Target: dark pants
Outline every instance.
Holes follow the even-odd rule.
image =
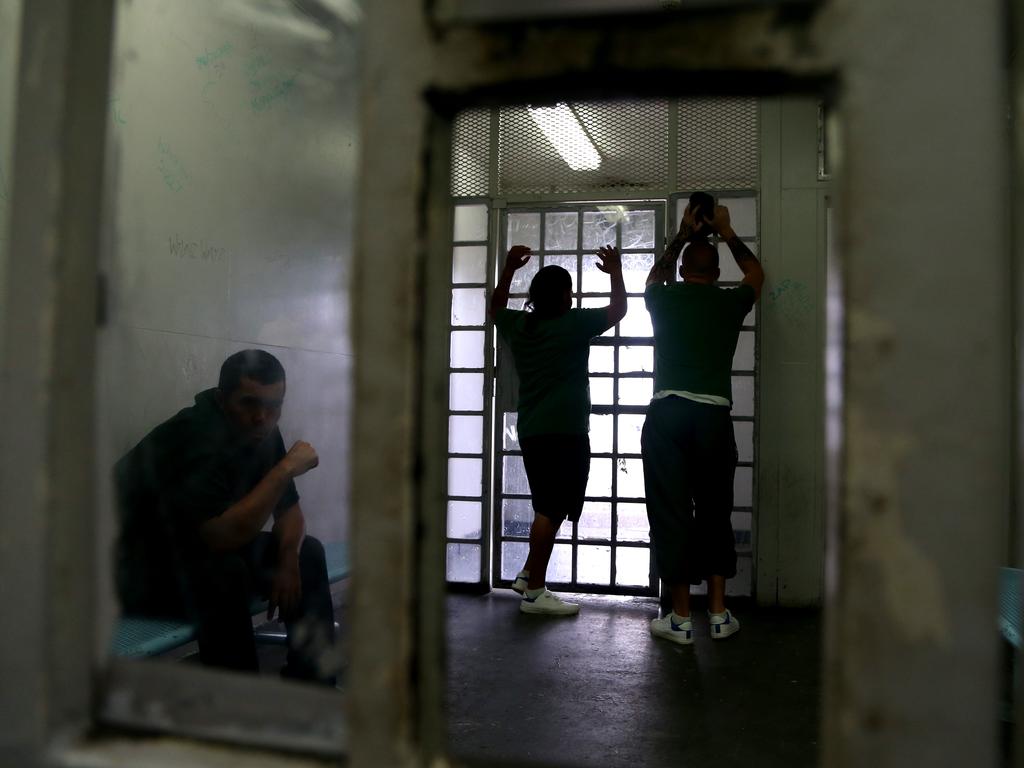
[[[205,665],[243,671],[259,671],[250,610],[253,597],[269,598],[277,560],[277,540],[271,533],[261,532],[253,542],[238,551],[208,556],[188,566],[187,601],[199,627],[198,640],[201,661]],[[317,680],[333,686],[335,680],[333,663],[334,617],[323,546],[316,538],[307,536],[302,543],[299,556],[301,598],[294,614],[284,616],[288,641],[287,664],[282,675],[298,679]]]
[[[648,514],[659,576],[671,585],[698,584],[712,574],[729,578],[736,575],[735,539],[731,524],[734,476],[737,460],[737,452],[729,409],[672,396],[652,401],[642,430],[642,450]]]

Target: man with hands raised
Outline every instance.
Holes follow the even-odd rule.
[[[758,299],[765,277],[759,261],[733,231],[727,207],[715,205],[709,194],[697,193],[690,198],[678,234],[648,275],[645,299],[654,330],[655,358],[655,393],[648,410],[641,441],[649,521],[659,575],[668,585],[674,610],[668,615],[651,621],[651,634],[683,645],[693,643],[693,625],[690,614],[690,585],[708,581],[709,621],[712,639],[724,639],[739,631],[739,623],[724,605],[725,581],[736,574],[736,554],[731,519],[737,453],[730,412],[732,403],[731,380],[732,361],[743,320]],[[713,232],[726,242],[745,277],[738,288],[722,289],[715,284],[720,274],[717,248],[706,239]],[[675,261],[682,254],[678,273],[683,282],[676,283]]]
[[[519,610],[527,614],[570,615],[578,613],[579,605],[565,602],[546,589],[546,572],[558,529],[566,518],[577,522],[581,514],[590,465],[589,422],[590,405],[588,372],[590,341],[620,321],[626,312],[627,305],[619,252],[613,245],[598,249],[598,268],[610,276],[611,301],[607,307],[586,309],[572,308],[572,278],[564,268],[552,265],[541,268],[531,282],[526,312],[507,309],[508,296],[514,273],[530,261],[531,249],[517,244],[509,250],[502,274],[491,299],[490,313],[500,334],[510,347],[519,379],[518,436],[535,512],[531,528],[529,555],[512,588],[523,595]]]

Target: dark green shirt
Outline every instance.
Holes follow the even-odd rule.
[[[118,549],[118,581],[131,588],[133,579],[161,580],[163,574],[173,578],[175,567],[204,554],[198,530],[203,522],[219,515],[250,492],[286,453],[280,430],[276,429],[258,445],[243,444],[234,436],[226,415],[215,400],[215,390],[211,389],[195,395],[195,403],[153,429],[113,467],[120,526]],[[275,518],[300,501],[294,483],[290,483],[274,510]]]
[[[539,319],[524,311],[501,309],[496,316],[494,324],[511,349],[519,379],[518,430],[519,437],[543,434],[587,434],[589,430],[590,397],[588,376],[590,340],[609,328],[607,308],[571,309],[559,318]]]
[[[747,285],[726,289],[711,285],[684,282],[666,285],[656,284],[648,286],[645,293],[645,302],[652,319],[655,344],[655,391],[671,390],[723,397],[732,401],[731,380],[732,362],[743,320],[755,303],[756,295],[753,288]]]

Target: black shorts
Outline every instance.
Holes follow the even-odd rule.
[[[525,468],[531,491],[534,511],[560,524],[565,518],[577,522],[582,512],[590,465],[590,449],[589,436],[585,434],[550,434],[520,438]]]

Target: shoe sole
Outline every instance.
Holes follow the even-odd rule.
[[[651,628],[650,632],[653,637],[667,640],[676,644],[683,645],[691,645],[695,642],[692,637],[688,639],[681,637],[677,632],[668,632]]]
[[[520,604],[520,612],[535,615],[568,616],[576,615],[580,612],[578,605],[574,610],[560,611],[554,611],[536,607],[525,602]]]

